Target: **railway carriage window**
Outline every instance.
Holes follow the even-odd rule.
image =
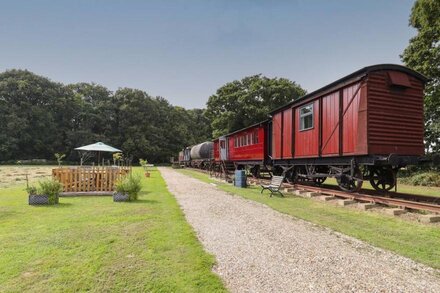
[[[300,131],[311,129],[313,128],[313,104],[310,104],[300,108]]]
[[[258,131],[255,131],[254,136],[255,134],[254,143],[257,144],[258,144]]]

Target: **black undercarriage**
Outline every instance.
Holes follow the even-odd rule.
[[[312,183],[320,186],[328,178],[335,178],[340,188],[345,191],[352,192],[356,192],[360,190],[364,181],[369,181],[373,188],[379,191],[389,191],[397,187],[397,173],[399,169],[408,165],[415,165],[420,163],[422,158],[418,156],[403,156],[391,154],[387,156],[378,155],[358,156],[330,157],[268,160],[224,161],[217,162],[211,159],[190,161],[184,163],[185,166],[208,170],[214,174],[224,174],[224,176],[237,170],[247,170],[249,175],[259,178],[266,176],[279,175],[284,176],[286,181],[292,183]]]
[[[421,159],[419,156],[402,156],[393,154],[388,156],[375,155],[363,156],[327,157],[272,160],[265,162],[246,161],[240,162],[236,162],[237,169],[246,169],[255,177],[261,177],[261,171],[268,171],[272,175],[281,175],[285,177],[285,180],[291,183],[297,183],[310,182],[320,186],[327,178],[335,178],[340,188],[345,191],[352,192],[356,192],[360,190],[364,181],[369,181],[373,188],[380,191],[389,191],[397,186],[397,173],[399,169],[408,165],[414,165],[419,163]]]

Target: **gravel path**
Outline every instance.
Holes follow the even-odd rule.
[[[166,181],[169,189],[175,196],[205,249],[216,257],[217,264],[213,269],[224,281],[228,289],[233,292],[440,292],[440,272],[397,255],[371,246],[358,240],[283,214],[261,204],[232,195],[218,189],[214,186],[184,175],[169,168],[158,168]]]

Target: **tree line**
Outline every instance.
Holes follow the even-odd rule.
[[[73,148],[100,141],[122,149],[126,155],[134,159],[145,158],[152,162],[166,162],[185,145],[191,145],[211,138],[210,121],[206,118],[204,109],[186,109],[172,105],[163,97],[153,97],[141,90],[126,88],[119,89],[113,93],[101,85],[86,83],[64,85],[25,70],[10,70],[0,74],[0,161],[10,161],[32,159],[45,159],[54,160],[54,153],[64,153],[68,161],[78,161],[78,154]]]

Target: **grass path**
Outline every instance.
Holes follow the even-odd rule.
[[[185,219],[174,197],[167,191],[165,183],[157,170],[153,170],[151,178],[143,179],[143,189],[138,202],[130,203],[113,203],[111,197],[83,197],[61,198],[59,206],[39,207],[28,206],[23,186],[0,190],[0,292],[36,291],[41,292],[75,292],[79,291],[110,292],[120,291],[137,292],[219,292],[226,291],[221,281],[211,270],[215,260],[204,251],[194,232]],[[141,173],[141,169],[136,169],[136,173]]]
[[[353,209],[340,207],[310,199],[299,197],[269,197],[268,193],[260,195],[261,187],[251,186],[247,188],[239,188],[212,179],[206,174],[197,171],[187,170],[179,170],[184,174],[197,178],[205,182],[214,183],[222,190],[265,204],[276,210],[334,230],[367,242],[375,246],[389,250],[440,270],[440,227],[436,225],[427,225],[411,222],[394,217],[375,213],[359,211]]]

